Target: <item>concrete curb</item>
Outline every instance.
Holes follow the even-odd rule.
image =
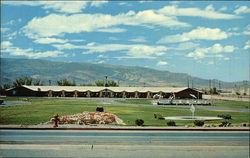
[[[97,128],[99,127],[87,128],[51,128],[45,127],[45,128],[27,127],[0,127],[0,130],[93,130],[108,131],[115,130],[119,131],[121,130],[138,131],[249,131],[250,133],[250,128],[163,128],[147,127],[143,127],[139,128],[135,127],[129,128],[130,127],[116,128],[111,127],[109,128]]]

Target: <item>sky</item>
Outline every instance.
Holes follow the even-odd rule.
[[[119,65],[147,67],[163,71],[179,72],[206,79],[217,79],[230,82],[245,80],[249,80],[250,18],[250,2],[244,1],[219,1],[215,2],[211,1],[1,1],[1,58],[18,58],[41,59],[56,61],[75,62],[101,63]]]

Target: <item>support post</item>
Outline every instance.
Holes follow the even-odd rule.
[[[53,96],[52,91],[53,90],[49,90],[48,95],[48,97],[52,97]]]

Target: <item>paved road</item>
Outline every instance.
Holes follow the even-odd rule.
[[[25,101],[4,101],[4,103],[0,105],[1,106],[10,106],[23,105],[32,105],[31,102]]]
[[[103,157],[115,158],[119,157],[128,158],[134,157],[153,158],[181,157],[192,158],[200,157],[205,158],[217,158],[221,157],[234,158],[248,158],[249,149],[249,132],[220,132],[216,131],[202,132],[194,131],[190,132],[168,131],[97,131],[79,131],[35,130],[0,130],[0,156],[7,157],[94,157],[92,158]]]

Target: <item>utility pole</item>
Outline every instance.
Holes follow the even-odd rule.
[[[192,81],[192,90],[194,88],[193,83],[193,78]]]
[[[107,80],[108,76],[106,74],[105,79],[105,87],[107,87]]]
[[[105,79],[105,85],[103,86],[107,87],[108,85],[107,84],[107,80],[108,76],[106,74]],[[108,93],[106,88],[105,91],[105,97],[108,97]]]
[[[187,77],[187,86],[189,89],[189,77]]]
[[[211,79],[209,79],[209,91],[211,88]]]

